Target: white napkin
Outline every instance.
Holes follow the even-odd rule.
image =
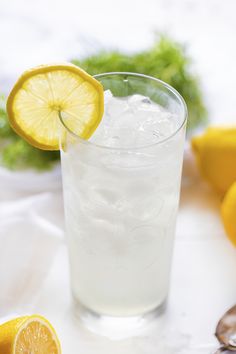
[[[0,166],[1,194],[4,192],[8,195],[11,190],[16,198],[17,196],[17,191],[22,193],[36,193],[40,192],[62,190],[61,175],[61,170],[60,163],[57,163],[52,170],[40,172],[32,170],[20,171],[12,171],[4,167]]]
[[[48,193],[33,196],[16,201],[0,203],[0,316],[5,316],[14,313],[30,310],[38,296],[45,280],[50,270],[54,257],[63,241],[63,229],[56,224],[53,219],[53,215],[50,215],[50,210],[57,201]]]

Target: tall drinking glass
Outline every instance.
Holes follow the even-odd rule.
[[[61,145],[61,154],[67,241],[68,242],[72,295],[81,314],[89,314],[98,318],[141,318],[149,313],[154,313],[164,305],[168,293],[174,234],[178,207],[187,113],[185,103],[177,91],[162,81],[141,74],[125,73],[109,73],[95,76],[102,84],[105,92],[105,113],[101,123],[90,140],[86,141],[75,134],[62,115],[61,119],[64,126]]]

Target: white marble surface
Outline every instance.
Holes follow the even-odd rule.
[[[192,160],[186,156],[185,178],[182,190],[174,256],[170,296],[166,314],[134,337],[114,340],[92,334],[73,320],[71,315],[67,257],[65,246],[62,239],[63,227],[63,210],[59,176],[58,172],[46,177],[40,177],[27,174],[12,175],[0,170],[0,243],[1,255],[15,243],[15,250],[7,260],[1,257],[0,264],[1,294],[0,311],[1,320],[13,314],[38,312],[48,317],[54,324],[62,341],[63,353],[78,354],[109,353],[120,354],[211,354],[218,345],[213,335],[217,320],[236,300],[236,251],[227,240],[220,220],[219,211],[220,200],[215,194],[199,177],[192,164]],[[130,51],[146,47],[152,42],[154,30],[165,31],[186,43],[195,59],[194,67],[200,74],[212,122],[234,123],[236,116],[235,96],[236,78],[236,46],[235,42],[236,28],[235,24],[236,2],[232,0],[178,0],[149,0],[143,2],[122,0],[116,2],[105,0],[84,2],[76,0],[59,1],[51,0],[34,1],[30,0],[0,0],[0,32],[2,44],[0,59],[0,88],[6,92],[22,70],[39,63],[69,59],[73,56],[82,56],[101,47],[117,47]],[[22,256],[29,262],[23,285],[19,282],[11,287],[4,276],[7,268],[12,277],[20,276],[17,262]],[[37,242],[34,248],[29,245],[26,253],[27,237],[22,246],[21,237],[32,233]],[[36,248],[45,247],[50,250],[53,244],[56,251],[41,255]],[[44,237],[38,241],[37,224],[41,226]],[[4,298],[3,293],[12,295]],[[35,276],[39,281],[32,281]]]
[[[191,156],[186,151],[184,173],[172,271],[170,294],[166,313],[148,326],[141,329],[133,336],[124,338],[114,337],[114,332],[111,339],[92,334],[74,319],[72,315],[69,286],[68,263],[66,248],[63,239],[63,212],[61,192],[60,188],[52,190],[50,183],[46,187],[44,176],[41,183],[45,185],[43,193],[39,188],[40,184],[37,179],[37,189],[33,193],[32,186],[28,191],[16,186],[7,189],[7,181],[2,181],[0,208],[0,280],[1,284],[0,303],[0,315],[1,321],[13,315],[29,313],[41,313],[50,319],[55,326],[61,339],[64,353],[74,354],[79,353],[91,354],[95,353],[140,354],[152,353],[169,354],[211,354],[218,344],[213,334],[216,324],[220,316],[235,303],[236,283],[235,273],[236,263],[236,251],[226,238],[219,215],[220,198],[202,181],[197,172]],[[54,182],[60,183],[58,174]]]

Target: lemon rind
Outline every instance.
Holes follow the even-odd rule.
[[[56,144],[41,143],[34,135],[28,134],[17,122],[15,118],[14,105],[14,100],[17,93],[23,86],[26,81],[32,77],[41,74],[45,74],[50,72],[59,70],[66,71],[73,73],[81,77],[86,81],[92,84],[97,90],[99,94],[99,102],[98,106],[99,110],[97,115],[97,119],[92,118],[85,130],[81,136],[81,138],[87,139],[91,136],[98,126],[102,118],[104,110],[103,88],[100,82],[96,80],[82,69],[72,64],[64,63],[60,63],[58,64],[42,65],[29,70],[25,71],[22,75],[17,81],[10,93],[8,97],[6,106],[10,124],[14,131],[29,143],[35,147],[45,150],[59,150],[60,145],[58,140]],[[57,121],[60,121],[59,116]]]

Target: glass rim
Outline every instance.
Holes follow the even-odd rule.
[[[146,145],[134,147],[114,147],[98,144],[82,138],[77,134],[72,131],[65,123],[60,111],[58,112],[60,120],[63,126],[67,131],[67,132],[75,138],[80,142],[91,147],[109,150],[120,151],[136,151],[145,149],[156,146],[156,145],[160,145],[170,140],[185,126],[187,122],[188,114],[187,106],[183,98],[177,90],[170,85],[163,81],[157,78],[147,75],[138,73],[130,72],[121,72],[110,72],[93,75],[94,79],[109,76],[113,76],[117,75],[124,76],[130,76],[137,77],[150,80],[162,85],[177,98],[179,102],[183,109],[183,120],[179,127],[171,134],[156,142]]]

